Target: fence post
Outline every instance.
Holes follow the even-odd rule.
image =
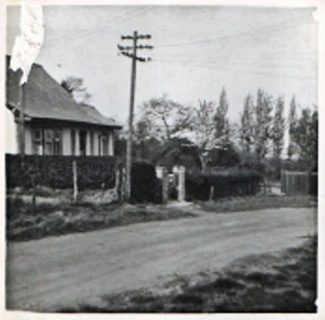
[[[75,160],[74,159],[72,163],[73,179],[73,201],[76,202],[77,202],[78,191],[78,187],[77,172],[77,161]]]
[[[178,201],[185,201],[186,190],[185,189],[185,168],[184,166],[180,166],[178,172]]]
[[[214,196],[214,186],[212,185],[210,185],[209,200],[210,201],[212,201]]]
[[[169,186],[169,182],[167,169],[166,168],[162,168],[162,175],[161,173],[162,179],[161,177],[162,185],[162,203],[165,204],[168,202]]]

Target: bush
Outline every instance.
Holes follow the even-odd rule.
[[[131,187],[131,203],[145,202],[160,203],[161,201],[162,193],[161,189],[161,184],[159,180],[156,176],[155,166],[149,163],[145,162],[136,162],[132,164],[131,178],[132,182]]]
[[[106,156],[102,157],[93,157],[55,156],[43,156],[27,155],[23,156],[17,155],[6,155],[6,164],[7,188],[13,188],[17,187],[30,188],[37,185],[58,189],[73,188],[72,160],[77,160],[78,187],[80,190],[89,189],[99,189],[103,187],[108,188],[112,188],[115,183],[115,172],[119,165],[119,161],[115,158]]]
[[[259,173],[249,170],[239,170],[235,171],[217,171],[205,173],[186,174],[186,192],[187,200],[209,200],[210,197],[211,187],[214,187],[212,198],[214,200],[221,198],[236,196],[251,195],[255,194],[259,191],[259,187],[262,177]]]

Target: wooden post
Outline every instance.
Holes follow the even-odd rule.
[[[210,186],[209,201],[212,201],[213,200],[214,192],[214,186],[212,185]]]
[[[77,172],[77,161],[75,160],[74,159],[72,163],[73,177],[73,201],[76,202],[77,202],[78,191],[78,187]]]
[[[163,204],[167,204],[168,200],[169,188],[168,173],[166,169],[167,168],[162,168],[162,180],[161,178],[162,184],[162,202]]]

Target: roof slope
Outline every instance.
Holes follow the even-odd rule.
[[[28,80],[25,86],[24,98],[25,114],[30,117],[36,119],[52,119],[64,121],[88,123],[94,125],[107,126],[121,128],[113,119],[104,117],[100,112],[93,107],[88,106],[88,107],[81,106],[70,96],[68,92],[64,89],[45,71],[41,65],[33,64]],[[6,102],[10,107],[14,107],[18,109],[19,91],[19,73],[9,69],[9,56],[7,62]],[[90,107],[93,110],[89,112]]]

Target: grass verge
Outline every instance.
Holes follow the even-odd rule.
[[[201,209],[208,212],[222,213],[227,212],[250,211],[254,210],[282,208],[317,207],[317,199],[316,197],[301,195],[297,196],[271,195],[255,195],[257,196],[242,197],[238,197],[225,199],[221,199],[217,201],[198,202]]]
[[[31,203],[27,203],[19,199],[7,199],[7,223],[6,234],[8,240],[17,241],[25,241],[34,239],[38,239],[49,236],[59,235],[80,232],[84,232],[145,222],[167,220],[188,217],[194,217],[193,214],[184,212],[179,210],[169,210],[142,205],[132,206],[134,205],[102,204],[103,205],[86,203],[80,204],[51,204],[47,203],[39,204],[33,209]]]
[[[305,242],[301,247],[290,249],[274,255],[268,254],[248,257],[239,260],[220,272],[210,273],[203,273],[190,277],[184,277],[178,276],[163,287],[125,292],[114,295],[104,296],[96,305],[84,304],[73,309],[59,310],[63,312],[273,312],[277,313],[296,312],[316,312],[315,302],[316,298],[316,237]]]

